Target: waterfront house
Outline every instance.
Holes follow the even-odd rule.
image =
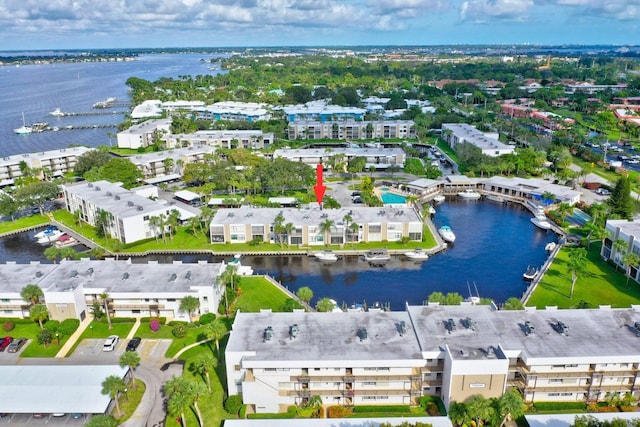
[[[246,243],[255,240],[262,242],[278,242],[282,239],[288,244],[317,246],[327,244],[343,244],[353,242],[397,242],[406,237],[413,241],[422,241],[423,224],[421,219],[414,209],[405,207],[400,208],[390,207],[355,207],[322,210],[318,207],[290,208],[256,208],[244,206],[237,208],[217,210],[210,224],[210,237],[212,243]],[[294,229],[287,235],[279,235],[274,228],[275,219],[280,214],[284,217],[283,225],[291,223]],[[332,224],[330,232],[322,229],[321,223],[328,223]],[[357,232],[350,227],[353,222],[359,226]],[[344,222],[347,216],[351,217],[350,223]]]
[[[194,314],[216,313],[225,288],[218,284],[218,278],[226,268],[226,263],[209,263],[202,261],[195,263],[184,263],[177,261],[170,263],[159,263],[153,260],[146,263],[134,263],[130,260],[116,260],[109,258],[102,260],[91,260],[87,258],[79,260],[64,260],[57,264],[42,264],[35,262],[24,264],[9,262],[0,265],[0,272],[4,285],[0,291],[1,307],[4,317],[29,318],[29,306],[19,294],[27,284],[35,284],[43,290],[43,302],[47,307],[51,319],[60,321],[71,318],[83,320],[86,316],[90,316],[93,304],[102,302],[100,294],[108,294],[110,314],[114,317],[139,317],[160,316],[178,320],[189,320],[188,314],[180,310],[180,302],[186,296],[192,296],[198,299],[200,306]]]
[[[119,185],[104,180],[95,182],[83,182],[62,186],[66,209],[71,213],[79,212],[79,218],[94,227],[101,221],[107,235],[124,243],[130,243],[160,235],[162,231],[152,225],[149,218],[161,216],[168,217],[171,213],[172,207],[154,200],[149,197],[150,186],[144,187],[143,195],[133,190],[126,190]],[[104,215],[104,220],[100,217]]]

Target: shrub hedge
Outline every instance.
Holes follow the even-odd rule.
[[[140,320],[141,323],[150,323],[151,320],[156,320],[160,322],[160,324],[165,324],[166,322],[166,317],[144,317],[140,318]]]
[[[380,405],[359,405],[354,407],[353,412],[356,413],[364,413],[362,412],[371,413],[381,412],[390,413],[402,413],[411,411],[409,405],[390,405],[386,406]]]
[[[536,410],[541,411],[551,411],[573,409],[586,410],[586,402],[537,402],[533,404],[533,405]]]
[[[296,414],[297,414],[297,410],[295,406],[289,406],[286,413],[281,413],[259,414],[250,414],[246,417],[249,419],[286,419],[295,418]]]

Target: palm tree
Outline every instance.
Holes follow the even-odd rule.
[[[209,339],[214,339],[216,347],[216,355],[220,356],[219,342],[227,333],[227,328],[223,322],[221,318],[217,318],[206,327],[205,332],[205,336]]]
[[[200,398],[207,394],[207,389],[204,384],[199,382],[189,381],[189,390],[188,394],[192,401],[198,420],[200,427],[204,427],[204,423],[201,411],[199,407],[198,402]]]
[[[448,415],[454,425],[461,426],[466,423],[467,417],[468,419],[467,408],[464,403],[457,402],[453,401],[455,402],[451,402],[448,413]]]
[[[316,310],[320,312],[331,312],[334,307],[334,303],[328,298],[326,297],[319,300],[316,305]]]
[[[476,420],[476,426],[480,427],[485,421],[490,419],[493,415],[495,411],[492,405],[491,400],[487,399],[480,395],[478,395],[473,397],[467,405],[468,416]]]
[[[640,265],[640,257],[636,253],[630,251],[630,252],[626,253],[622,259],[623,262],[626,268],[626,277],[627,275],[626,286],[628,287],[630,276],[631,278],[631,268],[636,265],[636,269],[639,263]]]
[[[313,297],[313,292],[309,287],[305,286],[303,286],[297,290],[296,295],[303,302],[308,304],[309,302]]]
[[[100,294],[100,298],[102,301],[104,308],[108,324],[108,329],[111,330],[112,328],[111,319],[111,315],[108,302],[109,302],[109,294],[105,292],[104,292]]]
[[[132,388],[135,388],[134,370],[140,365],[140,357],[138,353],[134,351],[125,351],[120,357],[119,361],[119,365],[122,367],[129,366],[131,374]]]
[[[572,214],[573,214],[574,207],[568,203],[567,202],[563,202],[558,206],[556,210],[557,212],[560,216],[562,222],[564,222],[567,215]]]
[[[46,248],[43,254],[46,258],[50,260],[55,264],[60,257],[61,253],[61,249],[54,246],[49,246],[51,247]]]
[[[27,284],[21,291],[21,296],[25,302],[28,302],[32,306],[38,304],[43,296],[43,292],[41,288],[37,285],[33,284]]]
[[[177,230],[179,221],[181,217],[181,215],[179,211],[175,209],[172,209],[168,217],[167,222],[169,226],[169,235],[171,240],[173,240],[174,235]]]
[[[323,234],[325,246],[329,246],[331,237],[330,238],[330,234],[332,230],[335,226],[335,222],[332,220],[326,219],[326,220],[322,222],[319,224],[320,232]]]
[[[218,365],[218,359],[212,355],[203,355],[197,359],[191,364],[193,371],[205,377],[207,388],[210,395],[212,392],[210,378],[210,372],[214,370]]]
[[[505,392],[498,400],[498,406],[500,414],[503,418],[502,422],[499,426],[503,426],[509,419],[516,419],[524,414],[525,406],[522,398],[517,389],[513,388]]]
[[[591,242],[600,240],[600,241],[607,237],[608,237],[609,233],[606,229],[598,224],[593,220],[584,224],[584,228],[589,231],[589,232],[586,238],[587,242],[587,249],[589,249]]]
[[[586,270],[587,258],[587,250],[584,248],[574,248],[569,251],[568,264],[568,270],[571,275],[571,287],[570,294],[569,298],[572,299],[576,282],[579,277],[584,274]]]
[[[608,207],[606,204],[602,203],[593,203],[590,210],[592,217],[592,221],[599,224],[601,223],[600,219],[601,220],[605,218],[608,211]]]
[[[43,321],[47,319],[49,315],[46,305],[42,304],[36,304],[31,307],[30,312],[30,317],[33,321],[37,321],[39,324],[41,329],[43,329]]]
[[[352,222],[349,226],[351,237],[351,242],[357,242],[357,239],[360,228],[359,224],[355,223],[357,222]]]
[[[119,394],[125,389],[125,384],[123,379],[116,375],[111,375],[106,378],[102,383],[102,394],[106,394],[110,396],[110,398],[115,400],[116,409],[116,413],[117,417],[122,416],[119,403]]]
[[[293,223],[289,222],[290,223],[286,223],[283,227],[283,231],[285,235],[286,233],[287,239],[287,246],[289,246],[291,242],[291,235],[296,228]]]
[[[628,243],[623,239],[619,238],[615,239],[613,243],[613,247],[615,255],[614,261],[616,265],[616,272],[620,263],[622,258],[627,251],[628,247]]]
[[[183,427],[186,427],[186,422],[185,413],[189,408],[193,402],[189,392],[188,388],[184,388],[186,389],[181,389],[171,394],[169,400],[167,404],[167,409],[169,414],[179,416]]]
[[[193,321],[192,316],[193,312],[197,310],[200,306],[200,300],[196,297],[188,295],[182,298],[179,305],[179,310],[187,312],[189,317],[189,322],[192,323]]]
[[[307,404],[308,407],[313,409],[316,416],[320,418],[320,411],[322,410],[322,406],[323,404],[321,396],[317,395],[312,395]]]
[[[158,237],[157,230],[160,228],[161,224],[161,218],[158,216],[150,216],[149,219],[149,224],[152,229],[154,238],[155,238],[156,244],[158,241]]]
[[[504,311],[505,310],[520,310],[524,309],[524,307],[520,299],[519,299],[515,297],[509,297],[505,302],[503,306]]]

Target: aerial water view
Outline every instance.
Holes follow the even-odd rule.
[[[450,0],[238,2],[96,2],[80,2],[0,2],[0,265],[0,424],[23,426],[380,427],[634,427],[640,422],[640,282],[640,0]]]

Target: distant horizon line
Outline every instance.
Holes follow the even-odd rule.
[[[632,43],[564,43],[560,42],[552,43],[513,42],[515,43],[458,43],[436,44],[353,44],[335,45],[329,44],[323,45],[319,44],[301,45],[268,45],[260,46],[256,45],[236,46],[189,46],[135,47],[92,47],[48,48],[0,49],[0,52],[6,52],[10,53],[21,52],[58,51],[100,51],[123,50],[156,50],[199,49],[221,49],[225,50],[242,49],[312,49],[317,48],[334,49],[338,48],[342,49],[349,48],[400,48],[404,47],[409,48],[434,47],[640,47],[640,44]]]

